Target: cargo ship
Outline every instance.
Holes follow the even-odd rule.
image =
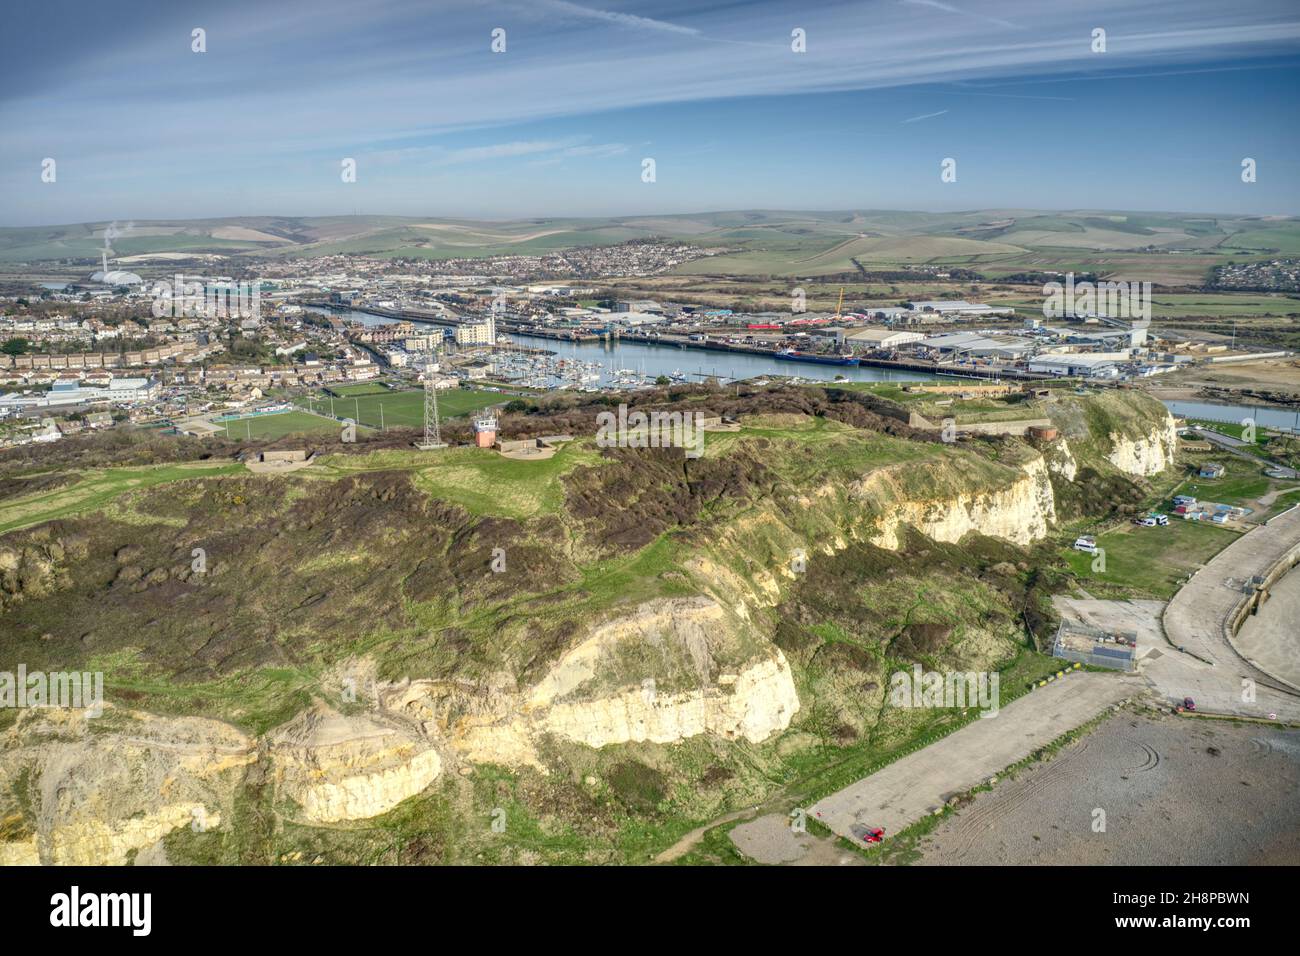
[[[793,349],[786,349],[774,353],[774,358],[778,360],[808,362],[841,366],[859,365],[858,359],[852,356],[832,355],[824,355],[800,351]]]

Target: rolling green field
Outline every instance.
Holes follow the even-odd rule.
[[[673,215],[481,221],[388,216],[314,217],[242,217],[238,219],[140,222],[113,246],[118,256],[182,252],[248,253],[287,257],[344,254],[427,259],[543,254],[577,247],[607,245],[640,239],[665,238],[724,252],[680,265],[675,274],[810,276],[856,272],[858,262],[868,269],[930,265],[969,266],[994,276],[1035,269],[1086,271],[1170,283],[1199,283],[1214,265],[1300,253],[1300,222],[1294,219],[1084,210],[1061,211],[983,210],[943,213],[872,210],[812,211],[747,210]],[[0,229],[0,264],[74,258],[96,263],[106,222]]]
[[[245,467],[237,462],[210,462],[149,467],[98,469],[87,472],[76,484],[48,492],[12,499],[0,505],[0,534],[68,516],[98,509],[128,492],[168,482],[237,473]]]

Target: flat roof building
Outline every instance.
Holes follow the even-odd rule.
[[[871,348],[893,348],[914,342],[922,341],[925,337],[923,333],[881,328],[872,328],[850,333],[845,337],[850,344]]]

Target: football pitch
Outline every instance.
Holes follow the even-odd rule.
[[[324,415],[332,415],[337,418],[350,418],[365,426],[376,428],[406,427],[421,428],[424,420],[424,390],[405,391],[332,398],[322,394],[296,399],[296,403]],[[439,421],[465,415],[509,399],[498,393],[456,388],[438,390]]]
[[[299,411],[290,411],[281,413],[263,415],[217,423],[225,430],[222,434],[233,440],[267,439],[272,440],[292,434],[310,434],[339,433],[340,425],[321,416]]]

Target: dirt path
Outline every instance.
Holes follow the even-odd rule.
[[[1271,507],[1278,497],[1292,491],[1300,490],[1300,484],[1283,488],[1273,488],[1265,494],[1259,497],[1258,502],[1264,509]]]
[[[757,815],[760,809],[756,807],[731,812],[699,827],[689,832],[668,848],[655,856],[654,863],[670,863],[680,858],[692,849],[703,837],[706,832],[714,828],[736,820]]]

